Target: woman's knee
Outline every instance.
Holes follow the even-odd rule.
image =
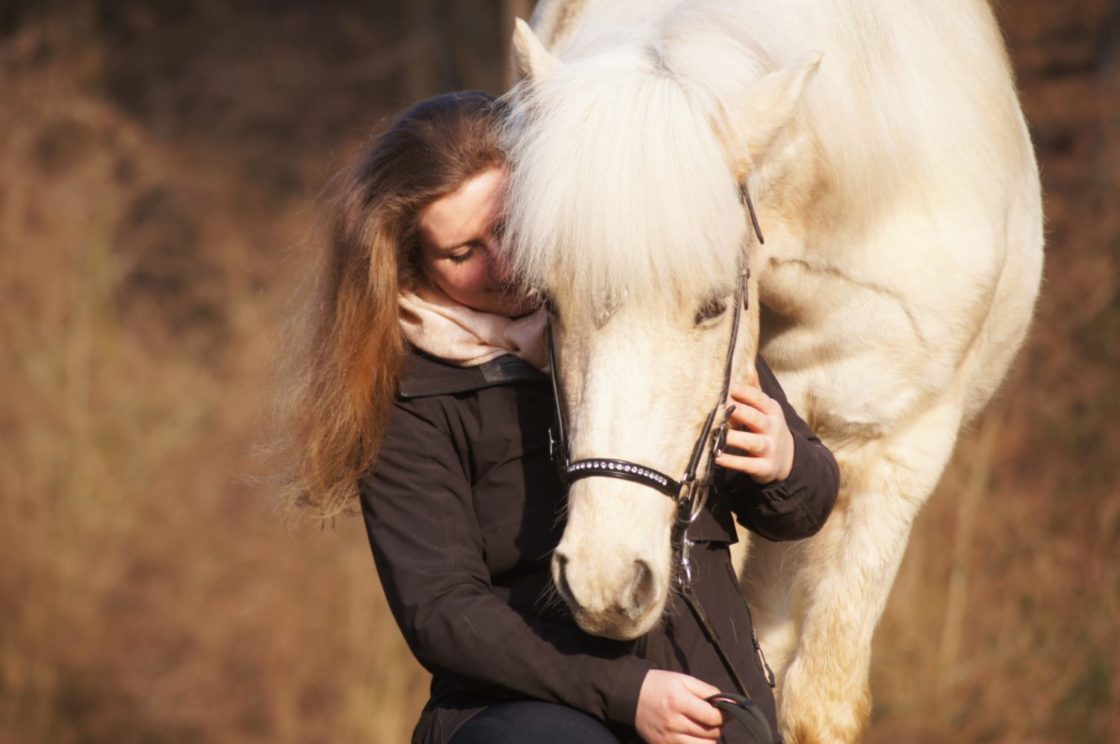
[[[519,701],[489,706],[460,727],[451,739],[451,744],[522,744],[529,742],[536,744],[618,744],[618,740],[603,723],[584,713],[566,706],[538,701]]]

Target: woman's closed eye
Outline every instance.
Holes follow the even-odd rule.
[[[448,255],[448,259],[453,263],[458,264],[464,263],[473,257],[476,253],[486,249],[480,241],[472,241],[458,248],[452,253]]]

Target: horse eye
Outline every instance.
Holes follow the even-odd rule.
[[[696,313],[694,324],[698,325],[718,317],[724,313],[727,307],[727,302],[725,298],[712,298],[705,302]]]

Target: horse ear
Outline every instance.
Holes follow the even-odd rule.
[[[515,82],[522,79],[541,80],[548,76],[559,63],[558,59],[549,52],[535,35],[527,23],[518,17],[515,21],[512,45],[512,62]]]
[[[790,65],[764,76],[751,85],[744,93],[740,103],[730,114],[734,121],[726,122],[732,154],[738,168],[747,170],[749,163],[763,155],[769,148],[778,135],[792,120],[808,83],[817,71],[822,58],[821,52],[809,52]]]

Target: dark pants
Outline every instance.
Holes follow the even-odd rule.
[[[462,725],[451,738],[450,744],[617,744],[618,740],[602,722],[573,708],[562,705],[537,701],[520,701],[491,705]]]

